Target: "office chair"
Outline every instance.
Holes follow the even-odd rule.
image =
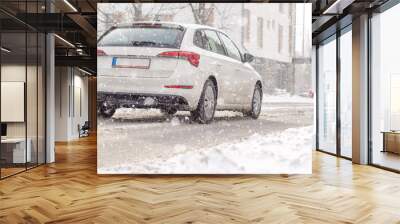
[[[82,126],[81,128],[79,124],[78,126],[79,132],[79,138],[83,137],[87,137],[89,135],[89,131],[90,127],[89,121],[85,121],[85,122]]]

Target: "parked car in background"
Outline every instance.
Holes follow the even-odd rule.
[[[312,89],[308,89],[310,90],[304,92],[300,94],[300,96],[312,98],[314,97],[314,91]]]
[[[171,115],[180,110],[190,111],[192,118],[201,123],[208,123],[213,120],[215,110],[226,110],[241,111],[246,115],[256,119],[260,114],[262,102],[262,81],[260,76],[249,63],[254,59],[251,54],[240,51],[237,44],[232,41],[227,34],[217,29],[203,25],[156,22],[137,22],[132,24],[113,27],[99,39],[97,52],[98,58],[98,113],[105,117],[111,117],[117,108],[123,107],[146,108],[159,108],[163,113]]]

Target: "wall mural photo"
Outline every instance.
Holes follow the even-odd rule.
[[[98,10],[97,86],[98,130],[98,174],[310,174],[314,133],[314,81],[311,74],[311,4],[232,3],[98,3]]]

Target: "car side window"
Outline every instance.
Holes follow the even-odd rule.
[[[195,33],[193,42],[195,46],[199,47],[206,50],[211,50],[208,42],[203,30],[197,30]]]
[[[205,35],[207,39],[207,42],[210,48],[210,50],[214,52],[219,54],[226,55],[224,48],[216,32],[211,30],[204,30]]]
[[[240,52],[236,46],[231,39],[224,34],[223,33],[219,33],[219,35],[227,51],[228,56],[234,59],[236,59],[240,61],[242,61],[241,55]]]

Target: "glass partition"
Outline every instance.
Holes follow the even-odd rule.
[[[341,145],[340,149],[341,155],[348,158],[352,158],[352,37],[351,26],[349,26],[340,37],[340,118],[341,126],[340,124]]]
[[[1,172],[2,178],[26,170],[26,162],[30,162],[31,152],[26,150],[27,146],[29,150],[30,143],[27,144],[26,110],[25,110],[27,66],[26,65],[27,55],[26,40],[26,32],[2,32],[1,37],[1,87],[1,123],[2,127],[1,152],[2,169]]]
[[[371,119],[372,123],[371,128],[372,145],[371,162],[376,165],[400,171],[400,76],[400,64],[398,59],[398,55],[400,51],[399,38],[400,40],[400,33],[393,27],[398,27],[398,21],[400,21],[400,3],[384,12],[373,16],[371,20],[372,26],[372,53],[371,102]]]
[[[4,178],[36,166],[45,162],[45,59],[45,35],[34,28],[20,21],[11,15],[0,12],[0,45],[1,49],[0,66],[1,95],[0,102],[1,137],[0,152],[0,178]],[[43,11],[44,1],[0,1],[0,7],[10,12],[14,12],[18,16],[23,16],[25,12],[34,13],[38,13]]]
[[[324,151],[331,153],[336,153],[336,41],[335,37],[332,37],[331,40],[319,46],[318,51],[318,121],[318,149]]]

